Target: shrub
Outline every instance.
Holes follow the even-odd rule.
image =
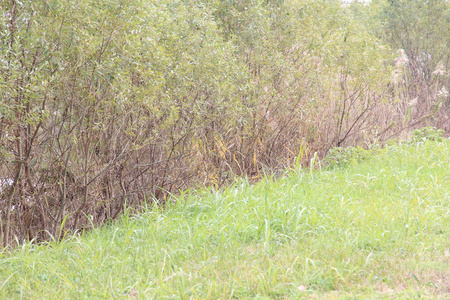
[[[2,37],[0,44],[0,182],[7,182],[0,191],[0,221],[3,246],[15,238],[43,240],[51,236],[57,239],[67,231],[100,224],[117,217],[125,207],[138,209],[145,203],[163,204],[172,193],[198,185],[224,185],[238,175],[258,180],[264,171],[275,171],[325,154],[329,149],[382,140],[391,133],[396,124],[397,103],[390,92],[393,55],[358,18],[353,16],[336,0],[256,1],[201,1],[87,0],[65,1],[1,1],[0,30]]]

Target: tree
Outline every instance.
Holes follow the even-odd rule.
[[[399,54],[396,63],[396,73],[394,73],[394,92],[393,97],[399,101],[397,108],[406,127],[414,128],[427,125],[433,125],[449,131],[448,121],[450,116],[450,100],[448,92],[450,85],[449,69],[450,57],[450,51],[448,47],[450,43],[450,2],[443,0],[424,1],[418,0],[374,0],[369,5],[353,4],[353,10],[360,19],[364,19],[367,27],[383,41]]]

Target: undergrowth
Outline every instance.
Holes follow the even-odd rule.
[[[183,193],[164,209],[153,209],[139,215],[125,214],[119,222],[95,229],[79,236],[67,236],[61,243],[51,242],[39,245],[25,244],[12,253],[3,253],[0,258],[0,299],[245,299],[409,299],[413,298],[444,299],[450,295],[450,167],[450,140],[441,138],[437,140],[424,139],[409,143],[390,145],[371,153],[369,158],[338,166],[328,166],[316,171],[297,170],[288,172],[280,179],[267,178],[254,186],[243,180],[226,189],[207,191],[190,190]]]

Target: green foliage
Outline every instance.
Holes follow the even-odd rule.
[[[450,67],[450,51],[447,49],[450,42],[450,35],[447,30],[450,26],[450,3],[444,0],[432,1],[406,1],[392,0],[387,3],[379,16],[384,25],[384,34],[380,36],[395,49],[404,49],[408,59],[409,79],[410,83],[416,85],[421,82],[426,82],[428,86],[434,85],[438,90],[445,86],[449,87],[449,77],[444,75]],[[414,90],[415,94],[410,96],[414,97],[419,94],[421,95],[420,91]],[[416,88],[424,89],[427,86],[420,86]]]
[[[357,136],[359,129],[372,118],[372,113],[379,104],[389,80],[391,70],[385,61],[390,59],[390,55],[364,27],[361,23],[347,15],[340,2],[323,0],[324,1],[278,1],[265,3],[260,1],[225,1],[217,2],[215,12],[225,37],[234,43],[239,54],[247,64],[254,77],[258,99],[263,99],[259,111],[262,120],[277,127],[300,128],[300,136],[291,136],[286,140],[280,139],[280,146],[293,143],[296,151],[300,147],[302,139],[306,139],[312,148],[322,148],[332,139],[332,146],[344,146]],[[324,129],[331,126],[334,128],[333,133]]]
[[[380,148],[374,147],[369,149],[365,149],[361,147],[349,147],[345,148],[339,147],[331,148],[324,161],[331,169],[335,166],[342,167],[347,166],[350,164],[357,164],[373,157],[380,154],[384,150]]]
[[[348,148],[337,147],[330,149],[324,160],[325,165],[332,169],[335,167],[347,167],[350,165],[355,165],[384,153],[388,150],[390,146],[383,149],[378,145],[374,145],[366,149],[359,147],[346,147]],[[444,132],[442,129],[438,129],[434,127],[426,127],[414,130],[411,132],[411,136],[408,141],[409,144],[423,143],[427,141],[432,141],[441,142],[445,140],[444,136]],[[394,141],[390,141],[392,147],[397,147],[397,145]]]
[[[162,190],[178,190],[187,180],[170,178],[191,177],[197,166],[189,167],[196,162],[192,155],[195,135],[200,141],[210,138],[205,132],[214,130],[213,126],[227,130],[244,123],[250,102],[245,96],[249,87],[247,69],[234,57],[231,44],[222,40],[209,10],[188,2],[158,1],[152,2],[136,0],[120,2],[80,0],[67,2],[27,1],[2,1],[1,38],[0,111],[1,152],[3,164],[0,169],[3,178],[16,178],[12,193],[3,198],[8,211],[2,211],[2,222],[6,223],[2,242],[6,244],[12,235],[44,238],[44,226],[54,237],[63,233],[59,223],[64,221],[67,227],[75,227],[95,216],[95,224],[116,216],[126,198],[135,206]],[[19,227],[20,219],[32,211],[28,225]],[[56,224],[46,225],[46,219],[53,220]],[[13,213],[13,205],[22,207]],[[183,163],[184,157],[191,162]]]
[[[448,33],[441,32],[450,26],[450,6],[448,2],[444,0],[430,1],[422,1],[416,0],[412,1],[392,0],[389,1],[375,1],[378,2],[386,2],[380,16],[384,25],[385,33],[385,38],[393,47],[404,49],[409,57],[414,60],[413,64],[422,63],[422,71],[432,75],[434,65],[442,60],[448,64],[448,45],[450,37]],[[425,56],[432,56],[428,60]]]
[[[258,0],[197,1],[99,0],[53,1],[42,0],[0,1],[1,12],[0,19],[0,179],[14,182],[7,191],[2,191],[0,217],[3,245],[10,243],[14,238],[44,240],[50,235],[58,239],[67,231],[117,218],[125,207],[140,208],[148,202],[164,203],[169,195],[193,186],[222,186],[241,176],[256,182],[267,171],[277,171],[324,156],[329,149],[381,141],[394,133],[398,124],[416,128],[433,113],[443,116],[448,99],[445,88],[446,74],[434,74],[432,83],[426,90],[431,97],[417,97],[417,101],[427,103],[423,109],[412,105],[411,84],[393,83],[391,76],[398,68],[393,64],[394,51],[382,43],[390,43],[401,23],[400,14],[408,15],[423,7],[418,4],[408,9],[400,0],[396,16],[387,9],[395,2],[374,1],[371,5],[345,7],[337,0],[262,1]],[[439,1],[429,5],[427,12],[418,14],[421,24],[410,41],[415,43],[424,31],[428,20],[436,13],[443,17],[439,24],[444,26],[447,19],[440,9],[447,7]],[[446,56],[445,37],[431,29],[432,43],[406,50],[408,55],[419,47]],[[371,18],[358,17],[358,12]]]
[[[448,71],[450,67],[450,53],[448,45],[450,44],[450,35],[448,29],[450,25],[450,3],[444,0],[428,1],[414,0],[410,1],[394,0],[375,0],[366,5],[356,3],[351,5],[350,9],[355,17],[363,22],[370,31],[385,44],[398,53],[394,63],[395,69],[392,75],[391,96],[396,102],[401,111],[400,117],[405,125],[415,128],[429,126],[438,127],[448,131],[448,109],[450,102],[448,91],[450,84],[450,79]]]
[[[95,229],[80,236],[69,236],[64,241],[38,245],[26,244],[13,252],[0,254],[0,297],[6,299],[17,298],[59,298],[80,299],[141,298],[222,299],[273,298],[300,299],[373,298],[406,299],[420,297],[428,299],[445,299],[448,294],[447,276],[449,267],[448,255],[450,220],[450,205],[448,189],[450,182],[450,140],[444,139],[440,142],[427,140],[422,143],[393,145],[363,162],[332,170],[314,172],[313,176],[301,171],[277,180],[267,179],[255,185],[240,180],[232,187],[218,191],[191,190],[176,198],[164,209],[149,210],[140,215],[124,215],[117,223]]]
[[[411,137],[411,141],[414,142],[424,142],[428,140],[435,141],[442,141],[444,138],[444,132],[442,129],[438,129],[433,127],[426,127],[424,128],[423,128],[412,131]]]

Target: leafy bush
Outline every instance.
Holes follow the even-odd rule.
[[[324,160],[325,164],[330,168],[347,166],[350,164],[356,164],[366,160],[378,154],[384,150],[376,146],[369,149],[365,149],[359,146],[357,147],[349,147],[345,148],[337,147],[331,149]]]
[[[427,140],[436,141],[442,141],[444,136],[444,132],[442,129],[438,129],[433,127],[424,127],[424,128],[413,130],[411,136],[411,141],[415,143],[420,142],[422,142]]]
[[[216,127],[228,129],[244,122],[249,103],[245,97],[248,82],[246,70],[233,55],[231,44],[223,41],[217,33],[218,29],[209,11],[183,2],[163,1],[124,1],[118,2],[82,0],[66,2],[29,1],[2,3],[1,32],[6,38],[1,40],[1,121],[0,125],[2,157],[1,175],[14,181],[11,188],[3,192],[2,203],[3,243],[7,243],[11,236],[34,238],[46,238],[47,232],[57,237],[64,232],[60,226],[64,219],[66,228],[77,228],[92,221],[96,224],[117,216],[125,205],[137,207],[152,196],[163,201],[165,192],[185,188],[189,179],[196,174],[201,162],[195,160],[195,146],[210,138]]]
[[[171,194],[196,185],[224,185],[238,175],[258,180],[265,169],[271,171],[310,160],[315,153],[322,158],[330,148],[354,146],[366,141],[381,141],[396,132],[394,128],[409,118],[392,93],[393,51],[374,36],[378,33],[354,15],[337,0],[259,1],[255,0],[203,1],[86,0],[66,1],[0,1],[0,137],[0,180],[9,184],[0,191],[0,222],[3,246],[13,240],[59,238],[66,231],[92,226],[117,217],[125,207],[138,209],[147,203],[163,204]],[[352,150],[333,150],[331,156],[341,154]],[[372,12],[373,19],[380,15]]]
[[[397,53],[397,57],[394,62],[395,69],[392,73],[392,81],[389,87],[391,93],[390,98],[394,101],[397,111],[391,113],[391,120],[397,124],[397,131],[433,126],[450,132],[449,118],[450,99],[448,91],[450,84],[450,53],[449,48],[450,38],[447,30],[450,26],[450,2],[445,0],[428,1],[416,0],[407,1],[397,0],[375,0],[366,5],[359,3],[352,3],[351,9],[356,17],[364,23],[366,28]]]

